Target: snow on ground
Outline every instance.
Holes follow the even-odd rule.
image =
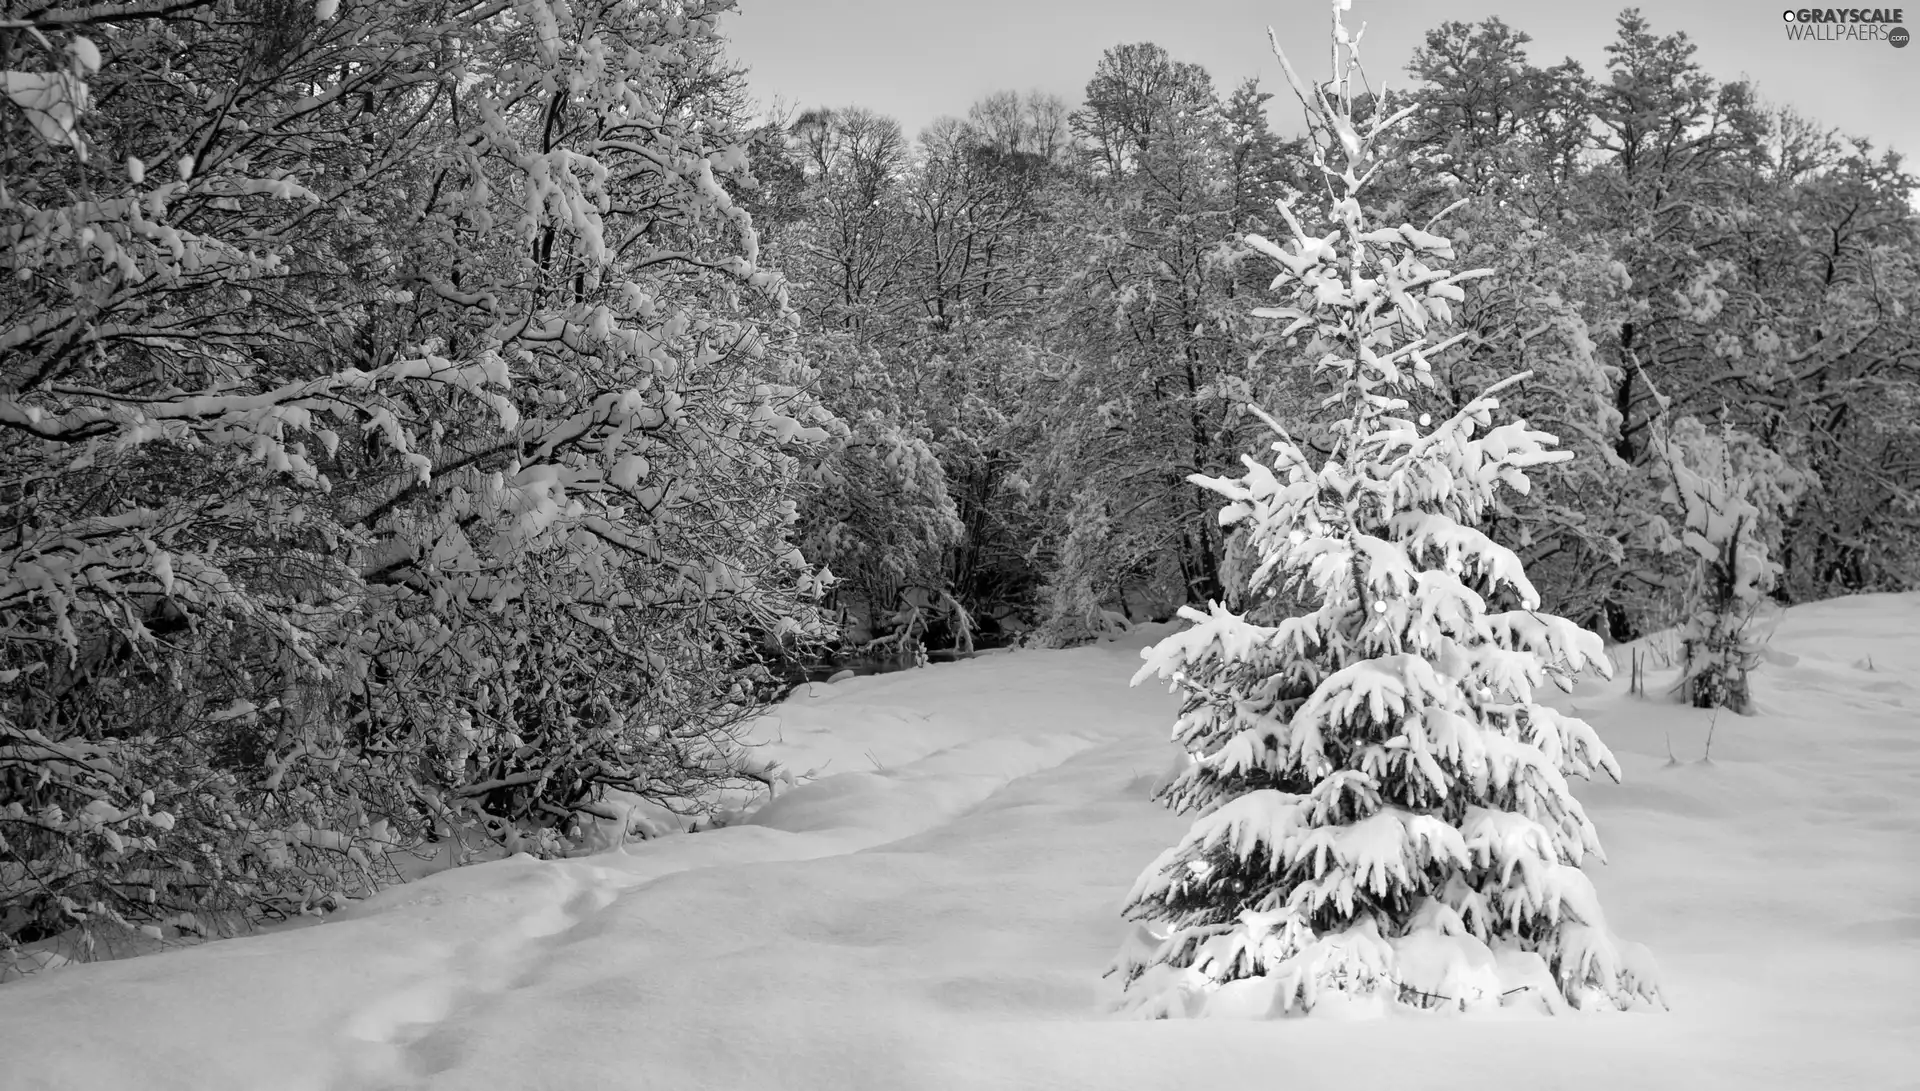
[[[1791,610],[1777,628],[1756,685],[1760,715],[1714,717],[1664,700],[1628,696],[1625,680],[1589,683],[1557,703],[1589,718],[1622,759],[1628,783],[1582,788],[1613,862],[1595,876],[1617,932],[1650,945],[1664,965],[1671,1013],[1516,1019],[1409,1015],[1378,1021],[1138,1023],[1104,1015],[1115,986],[1099,977],[1125,933],[1118,902],[1139,870],[1186,827],[1146,797],[1177,754],[1167,741],[1173,699],[1157,688],[1127,689],[1138,647],[1164,629],[1090,649],[1010,654],[802,690],[760,725],[772,753],[796,770],[825,768],[740,826],[655,839],[591,857],[546,863],[522,856],[436,875],[389,891],[323,925],[52,972],[0,988],[0,1089],[378,1089],[385,1088],[826,1090],[1367,1088],[1371,1089],[1920,1088],[1920,595],[1859,597]]]

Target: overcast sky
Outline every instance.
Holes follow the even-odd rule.
[[[1325,0],[781,0],[739,0],[728,30],[735,59],[750,68],[750,82],[764,107],[778,101],[797,107],[861,105],[900,119],[910,136],[940,115],[964,115],[970,103],[993,90],[1037,88],[1059,94],[1076,107],[1102,50],[1117,44],[1151,40],[1179,60],[1202,64],[1223,90],[1249,75],[1278,96],[1285,85],[1264,38],[1271,23],[1297,67],[1324,74],[1328,7]],[[1717,80],[1751,78],[1767,101],[1789,104],[1825,124],[1901,151],[1920,168],[1920,44],[1896,49],[1884,41],[1788,41],[1776,0],[1672,0],[1640,6],[1657,34],[1685,31],[1699,47],[1695,59]],[[1369,24],[1361,51],[1370,79],[1406,86],[1405,63],[1427,30],[1448,19],[1477,22],[1493,14],[1532,36],[1529,59],[1543,67],[1571,55],[1592,74],[1604,73],[1605,45],[1612,40],[1619,6],[1533,0],[1475,3],[1464,0],[1356,0],[1348,25]],[[1275,122],[1284,132],[1297,132],[1297,104],[1276,98]],[[1888,5],[1905,2],[1909,29],[1920,31],[1920,0],[1871,0]]]

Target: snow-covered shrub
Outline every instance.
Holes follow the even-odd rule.
[[[1269,1016],[1334,1004],[1369,1008],[1623,1007],[1661,999],[1650,957],[1613,937],[1582,862],[1601,853],[1597,833],[1568,787],[1569,776],[1620,775],[1617,762],[1589,726],[1534,701],[1536,687],[1607,665],[1598,636],[1545,613],[1514,552],[1477,530],[1501,487],[1525,492],[1528,468],[1564,460],[1554,438],[1519,421],[1493,425],[1498,392],[1525,377],[1508,377],[1442,421],[1415,412],[1408,400],[1433,384],[1435,361],[1463,336],[1435,340],[1476,272],[1449,273],[1450,241],[1413,225],[1377,226],[1360,199],[1397,117],[1353,125],[1354,60],[1335,0],[1335,36],[1348,61],[1331,84],[1310,87],[1286,72],[1309,113],[1329,191],[1326,226],[1311,230],[1283,203],[1293,237],[1284,247],[1255,236],[1248,242],[1282,267],[1272,285],[1288,302],[1256,312],[1280,321],[1333,390],[1323,404],[1335,436],[1333,457],[1316,466],[1276,422],[1271,466],[1247,457],[1242,477],[1194,479],[1229,499],[1221,523],[1244,526],[1263,560],[1250,576],[1248,594],[1302,593],[1315,609],[1259,626],[1221,605],[1181,611],[1192,626],[1148,650],[1136,679],[1166,677],[1186,696],[1174,735],[1193,763],[1157,795],[1175,810],[1199,812],[1188,833],[1144,870],[1127,899],[1138,929],[1113,966],[1129,986],[1123,1006],[1148,1017]]]
[[[341,762],[334,647],[364,601],[353,553],[363,538],[321,464],[338,450],[375,449],[406,473],[417,456],[414,406],[449,392],[448,413],[491,414],[485,368],[382,346],[377,356],[354,351],[355,330],[398,282],[354,220],[434,138],[431,130],[373,132],[370,104],[433,75],[436,44],[453,30],[414,5],[355,8],[320,26],[311,5],[259,2],[234,19],[205,6],[136,13],[102,7],[22,31],[14,62],[62,68],[91,90],[54,142],[32,108],[0,105],[0,265],[0,723],[0,943],[115,917],[199,928],[207,912],[300,908],[364,888],[377,814],[407,810],[406,773]]]
[[[0,940],[29,939],[101,917],[192,927],[204,909],[293,911],[338,902],[379,880],[380,851],[479,823],[504,842],[551,849],[609,786],[680,809],[743,775],[732,735],[765,698],[757,665],[767,644],[817,638],[819,577],[793,546],[801,453],[827,437],[778,275],[759,267],[752,226],[730,191],[745,178],[736,77],[721,62],[723,0],[529,0],[480,13],[424,3],[246,0],[230,5],[49,13],[20,56],[80,81],[94,107],[52,133],[14,98],[0,107],[6,152],[0,172],[0,767]]]
[[[469,417],[432,430],[430,477],[406,479],[361,472],[354,483],[380,549],[378,597],[356,639],[356,724],[379,745],[433,754],[429,792],[510,822],[566,826],[608,786],[684,807],[730,776],[733,736],[770,689],[758,663],[767,646],[820,637],[816,576],[794,545],[803,451],[826,438],[778,276],[758,267],[757,237],[727,186],[744,178],[743,131],[732,115],[716,20],[728,4],[608,3],[537,5],[474,27],[467,39],[488,58],[460,85],[460,116],[475,120],[436,149],[439,186],[397,255],[422,281],[411,317],[437,352],[465,351],[494,364],[514,418],[505,435]]]
[[[1678,518],[1677,526],[1660,519],[1652,528],[1662,551],[1686,555],[1693,561],[1686,596],[1690,609],[1681,632],[1684,667],[1680,685],[1694,707],[1747,711],[1750,704],[1748,674],[1759,662],[1760,648],[1751,631],[1753,620],[1782,569],[1773,554],[1786,519],[1814,479],[1751,436],[1727,426],[1712,431],[1695,418],[1682,417],[1659,442],[1661,458],[1657,465],[1666,483],[1661,499]]]

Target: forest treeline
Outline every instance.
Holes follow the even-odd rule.
[[[1108,49],[1078,102],[1002,92],[916,135],[860,105],[760,116],[724,49],[728,0],[151,0],[68,10],[0,0],[0,583],[0,946],[110,920],[164,937],[340,903],[387,879],[384,851],[442,835],[555,854],[621,790],[696,815],[726,786],[779,783],[735,738],[777,690],[778,669],[836,642],[910,648],[989,635],[1064,644],[1238,592],[1249,554],[1189,475],[1230,475],[1269,438],[1249,404],[1300,425],[1321,397],[1282,339],[1246,236],[1285,234],[1274,200],[1319,186],[1305,144],[1277,136],[1256,82],[1226,88],[1150,43]],[[1788,601],[1914,585],[1917,223],[1900,160],[1702,72],[1687,41],[1626,12],[1605,73],[1530,61],[1525,34],[1496,20],[1435,28],[1410,65],[1418,82],[1362,109],[1419,107],[1374,193],[1381,222],[1425,224],[1444,208],[1461,267],[1493,271],[1456,311],[1466,345],[1432,365],[1457,408],[1497,376],[1533,372],[1504,402],[1577,456],[1492,520],[1553,610],[1622,640],[1762,587]],[[1736,533],[1701,533],[1702,497],[1737,510]]]
[[[1264,437],[1248,402],[1301,422],[1319,396],[1256,311],[1268,278],[1248,271],[1245,235],[1285,236],[1274,199],[1318,186],[1301,140],[1277,137],[1255,81],[1228,88],[1150,43],[1108,49],[1076,105],[1041,95],[995,94],[909,141],[891,120],[862,107],[804,112],[757,134],[755,220],[794,288],[826,402],[854,431],[826,463],[827,488],[804,507],[805,547],[853,589],[881,629],[927,618],[1018,619],[1061,641],[1234,594],[1236,551],[1188,474],[1231,474]],[[1418,106],[1394,163],[1373,187],[1385,221],[1422,224],[1462,200],[1448,224],[1465,266],[1492,270],[1459,316],[1470,342],[1442,368],[1457,409],[1493,377],[1531,369],[1534,379],[1507,404],[1577,453],[1570,469],[1494,519],[1491,534],[1515,545],[1553,610],[1623,641],[1683,616],[1698,576],[1672,468],[1756,482],[1752,539],[1779,567],[1773,593],[1787,602],[1914,585],[1916,509],[1916,181],[1897,157],[1703,72],[1684,33],[1663,35],[1629,9],[1599,74],[1569,60],[1543,67],[1527,55],[1528,35],[1496,18],[1433,28],[1383,107]]]

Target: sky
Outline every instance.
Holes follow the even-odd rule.
[[[1085,84],[1105,48],[1129,42],[1154,41],[1179,60],[1202,64],[1222,89],[1255,75],[1267,91],[1282,92],[1284,79],[1266,44],[1266,28],[1273,25],[1296,67],[1323,73],[1328,9],[1324,0],[1011,0],[932,3],[927,0],[740,0],[727,32],[762,104],[800,107],[859,105],[896,117],[911,134],[942,115],[963,116],[971,103],[994,90],[1038,88],[1079,106]],[[1695,59],[1717,80],[1752,79],[1764,100],[1792,106],[1823,125],[1920,157],[1920,44],[1897,49],[1885,41],[1789,41],[1780,9],[1765,1],[1677,0],[1640,6],[1657,34],[1685,31],[1699,47]],[[1570,56],[1601,74],[1621,6],[1530,0],[1490,4],[1447,0],[1355,0],[1347,25],[1368,24],[1361,55],[1371,81],[1406,85],[1405,63],[1428,29],[1450,19],[1476,23],[1494,14],[1532,36],[1529,58],[1542,67]],[[1275,99],[1274,124],[1283,132],[1297,132],[1297,109],[1288,97]],[[1920,0],[1907,0],[1909,30],[1920,30]]]

